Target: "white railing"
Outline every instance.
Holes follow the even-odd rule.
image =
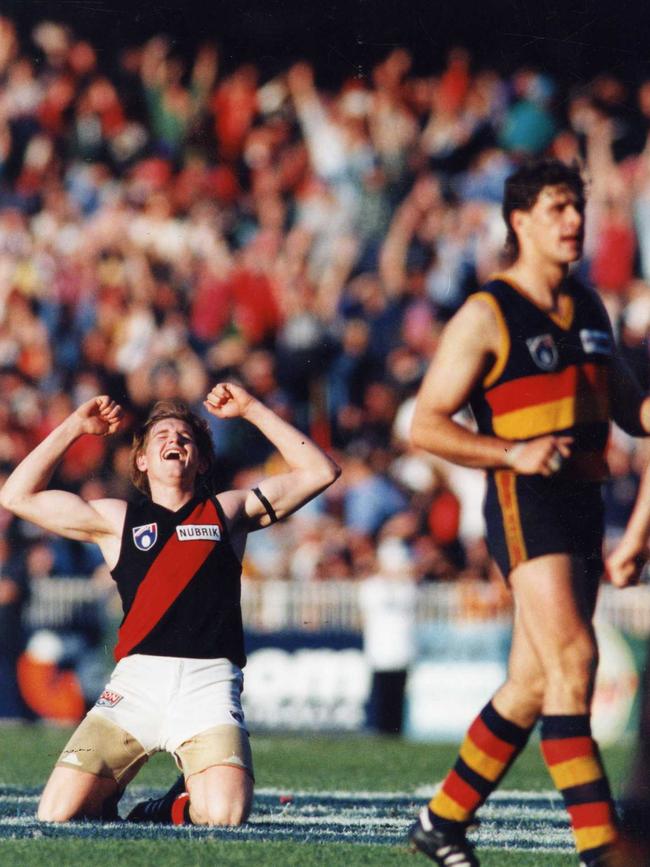
[[[265,582],[247,581],[243,582],[242,601],[244,622],[247,628],[263,632],[286,630],[321,631],[359,631],[361,622],[358,601],[358,583],[342,581],[325,581],[309,583],[270,580]],[[109,615],[120,616],[115,591],[88,580],[73,577],[38,581],[31,588],[31,600],[24,614],[27,627],[62,627],[84,616],[84,611],[96,605],[108,610]],[[451,583],[427,585],[421,588],[417,615],[421,622],[457,623],[480,619],[484,621],[506,618],[508,613],[492,614],[488,598],[483,606],[468,605],[468,599],[485,600],[488,586],[477,581],[475,586]],[[621,591],[606,586],[602,588],[597,613],[600,618],[639,637],[650,636],[650,586],[645,585]]]
[[[96,606],[110,607],[116,592],[112,586],[100,585],[88,579],[75,577],[58,577],[54,579],[42,579],[32,582],[30,589],[30,600],[24,612],[24,623],[30,630],[43,627],[56,628],[64,627],[83,618],[85,614],[96,611]]]
[[[637,637],[644,638],[650,635],[650,585],[644,584],[643,585],[622,590],[618,590],[610,586],[604,586],[601,591],[597,609],[597,616],[603,620]]]

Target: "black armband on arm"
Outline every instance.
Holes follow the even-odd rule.
[[[272,523],[277,522],[278,518],[271,504],[258,487],[254,487],[252,491],[257,497],[260,501],[264,507]]]

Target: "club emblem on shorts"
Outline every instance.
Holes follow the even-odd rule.
[[[96,702],[96,706],[105,707],[113,707],[116,705],[122,700],[123,696],[114,691],[105,688]]]
[[[526,343],[532,358],[536,365],[541,369],[545,371],[553,370],[557,366],[558,360],[558,352],[553,338],[549,333],[528,339]]]
[[[157,523],[154,522],[149,524],[137,526],[132,529],[134,544],[141,551],[147,551],[157,542]]]

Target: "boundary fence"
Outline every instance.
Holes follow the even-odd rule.
[[[359,584],[354,582],[328,581],[309,583],[295,583],[279,580],[244,581],[242,589],[243,616],[246,627],[257,632],[302,631],[354,632],[361,630],[361,618],[358,600]],[[63,628],[88,616],[96,617],[98,606],[106,611],[111,619],[120,619],[120,606],[115,590],[83,578],[70,577],[39,581],[32,587],[30,601],[24,612],[25,625],[30,629],[45,628]],[[420,588],[417,617],[420,622],[462,623],[474,621],[486,622],[506,619],[510,616],[503,603],[492,602],[490,586],[480,582],[457,583],[425,585]],[[602,586],[596,617],[640,638],[650,635],[650,585],[643,585],[621,591],[606,585]],[[483,604],[477,606],[476,600],[482,600]]]

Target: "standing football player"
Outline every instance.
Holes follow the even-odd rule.
[[[608,471],[604,456],[611,418],[632,436],[650,433],[650,404],[618,358],[608,317],[596,293],[570,276],[570,265],[582,256],[585,194],[579,171],[553,159],[522,166],[506,181],[503,207],[512,264],[469,298],[447,326],[417,398],[412,430],[413,444],[461,465],[487,470],[487,491],[484,509],[489,549],[514,596],[514,631],[506,681],[470,726],[453,768],[410,832],[412,843],[442,867],[475,867],[479,862],[465,834],[469,823],[526,743],[534,724],[541,718],[541,750],[554,782],[564,799],[582,866],[589,867],[617,864],[617,825],[610,789],[590,727],[590,708],[598,651],[592,621],[602,571],[603,506],[600,486]],[[473,432],[456,423],[452,416],[469,402],[478,428]]]

